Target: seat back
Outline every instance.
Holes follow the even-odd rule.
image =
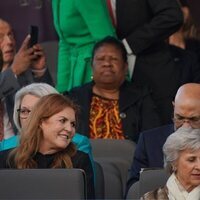
[[[135,199],[134,200],[140,199],[139,186],[139,181],[136,182],[130,187],[126,197],[127,200],[130,199],[131,200]]]
[[[122,183],[120,171],[118,169],[115,164],[106,162],[102,162],[100,163],[103,169],[104,176],[105,182],[104,181],[105,189],[104,187],[105,193],[105,199],[123,199],[123,183]]]
[[[94,160],[101,164],[101,165],[103,169],[105,182],[105,198],[108,199],[119,199],[123,197],[124,195],[129,168],[130,168],[133,156],[135,149],[135,143],[129,140],[124,140],[104,139],[90,139]],[[112,187],[109,186],[112,185]]]
[[[41,44],[44,50],[46,58],[46,64],[52,77],[55,84],[56,84],[57,78],[57,65],[58,61],[57,63],[58,57],[58,41],[48,41],[41,43]]]
[[[157,188],[165,185],[169,176],[165,169],[149,169],[151,170],[146,170],[142,172],[141,171],[140,178],[140,187],[139,185],[140,190],[140,194],[141,196],[145,194],[145,193],[156,189]]]
[[[92,150],[94,158],[101,157],[106,158],[104,157],[111,158],[121,158],[125,160],[130,163],[132,162],[133,156],[135,149],[136,144],[133,141],[129,140],[107,139],[90,139],[91,144],[92,146]]]
[[[0,199],[86,199],[86,181],[85,172],[80,169],[22,169],[24,170],[16,169],[4,169],[0,171]]]
[[[165,185],[169,176],[165,169],[145,169],[145,171],[142,171],[140,175],[140,180],[131,186],[129,190],[127,195],[127,199],[139,199],[146,193],[160,187]]]
[[[94,164],[95,163],[96,178],[95,189],[95,195],[96,199],[104,199],[104,193],[105,195],[104,186],[104,175],[102,166],[97,162],[95,160]]]

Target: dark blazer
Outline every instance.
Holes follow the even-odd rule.
[[[126,81],[120,86],[119,101],[119,108],[120,116],[122,120],[122,126],[124,134],[126,139],[130,139],[137,142],[140,131],[160,126],[160,121],[157,114],[155,106],[150,94],[149,90],[146,88],[141,88],[137,87],[132,83]],[[89,121],[90,107],[92,99],[92,88],[95,82],[91,82],[82,86],[74,88],[70,91],[69,96],[80,106],[81,110],[80,115],[78,121],[78,125],[77,132],[81,134],[85,135],[89,137]]]
[[[13,126],[14,129],[15,125],[14,127],[13,117],[14,99],[15,94],[21,87],[25,86],[34,82],[43,82],[47,83],[51,85],[54,85],[52,78],[48,70],[48,68],[42,77],[37,78],[33,77],[31,70],[28,70],[16,77],[10,68],[9,68],[4,71],[0,73],[0,99],[4,98],[5,99],[6,107],[8,113],[9,119]],[[17,130],[14,131],[17,133]]]
[[[176,69],[178,70],[179,74],[180,80],[179,84],[180,86],[187,83],[200,83],[200,64],[198,60],[197,54],[191,51],[183,49],[180,48],[172,45],[169,45],[169,48],[173,58],[176,65]]]
[[[172,0],[116,0],[116,7],[117,27],[116,27],[118,38],[122,39],[126,38],[127,41],[134,53],[138,55],[145,51],[150,53],[153,50],[161,49],[163,45],[165,39],[167,39],[170,35],[178,30],[183,22],[183,16],[180,7],[176,1]]]
[[[51,85],[54,85],[52,78],[48,70],[48,68],[42,77],[37,78],[33,77],[31,70],[28,70],[20,75],[16,77],[10,68],[9,68],[2,72],[0,72],[0,99],[4,98],[9,95],[14,93],[19,89],[24,86],[34,82],[43,82],[47,83]]]
[[[186,42],[186,50],[188,50],[195,53],[196,54],[198,58],[198,62],[200,63],[200,40],[196,39],[186,39],[185,44]]]
[[[86,174],[87,186],[87,195],[88,199],[94,199],[95,195],[94,194],[94,176],[92,167],[91,162],[89,158],[88,154],[85,153],[81,151],[77,151],[77,152],[74,157],[72,157],[73,168],[79,168],[84,170]],[[56,155],[56,153],[54,154],[44,155],[38,152],[33,158],[36,162],[37,164],[37,168],[51,168],[51,165]],[[9,165],[7,161],[8,157],[9,154],[12,149],[8,150],[2,151],[0,153],[0,169],[5,168],[16,168],[15,164],[13,159],[11,158],[9,163]]]
[[[133,160],[130,171],[130,176],[128,180],[127,187],[127,192],[128,190],[132,184],[139,180],[139,174],[142,168],[147,168],[160,167],[162,168],[164,163],[163,162],[163,155],[162,148],[168,136],[174,132],[174,125],[170,124],[146,131],[140,134],[140,135],[136,149],[134,155]]]
[[[163,124],[169,123],[173,109],[171,102],[175,95],[178,88],[179,80],[175,64],[165,41],[170,35],[179,29],[183,21],[183,16],[177,1],[173,0],[116,0],[117,36],[121,39],[125,38],[136,57],[135,69],[132,77],[132,81],[142,86],[147,85],[151,87],[154,100],[155,100],[162,118]]]

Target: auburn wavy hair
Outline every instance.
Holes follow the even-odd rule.
[[[68,98],[60,94],[51,94],[45,96],[40,99],[31,112],[26,126],[22,130],[21,134],[20,145],[10,153],[8,162],[10,163],[14,162],[14,166],[19,169],[32,168],[37,168],[37,164],[33,158],[39,150],[41,142],[43,138],[43,133],[40,127],[41,122],[60,112],[67,107],[72,108],[75,112],[76,120],[77,116],[78,107]],[[54,160],[50,168],[73,168],[71,157],[75,155],[76,151],[75,145],[71,142],[65,149],[56,153]]]

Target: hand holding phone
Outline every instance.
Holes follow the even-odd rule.
[[[31,25],[30,28],[29,33],[31,37],[30,39],[29,46],[30,47],[31,47],[36,44],[38,43],[38,35],[39,31],[38,26],[35,26]]]

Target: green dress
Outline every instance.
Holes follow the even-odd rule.
[[[115,31],[110,19],[109,14],[107,10],[105,0],[52,0],[53,15],[54,19],[54,24],[59,37],[58,67],[57,78],[57,88],[59,92],[67,91],[76,86],[79,86],[91,80],[92,71],[91,68],[91,52],[94,45],[97,41],[109,35],[111,36],[115,36]]]

